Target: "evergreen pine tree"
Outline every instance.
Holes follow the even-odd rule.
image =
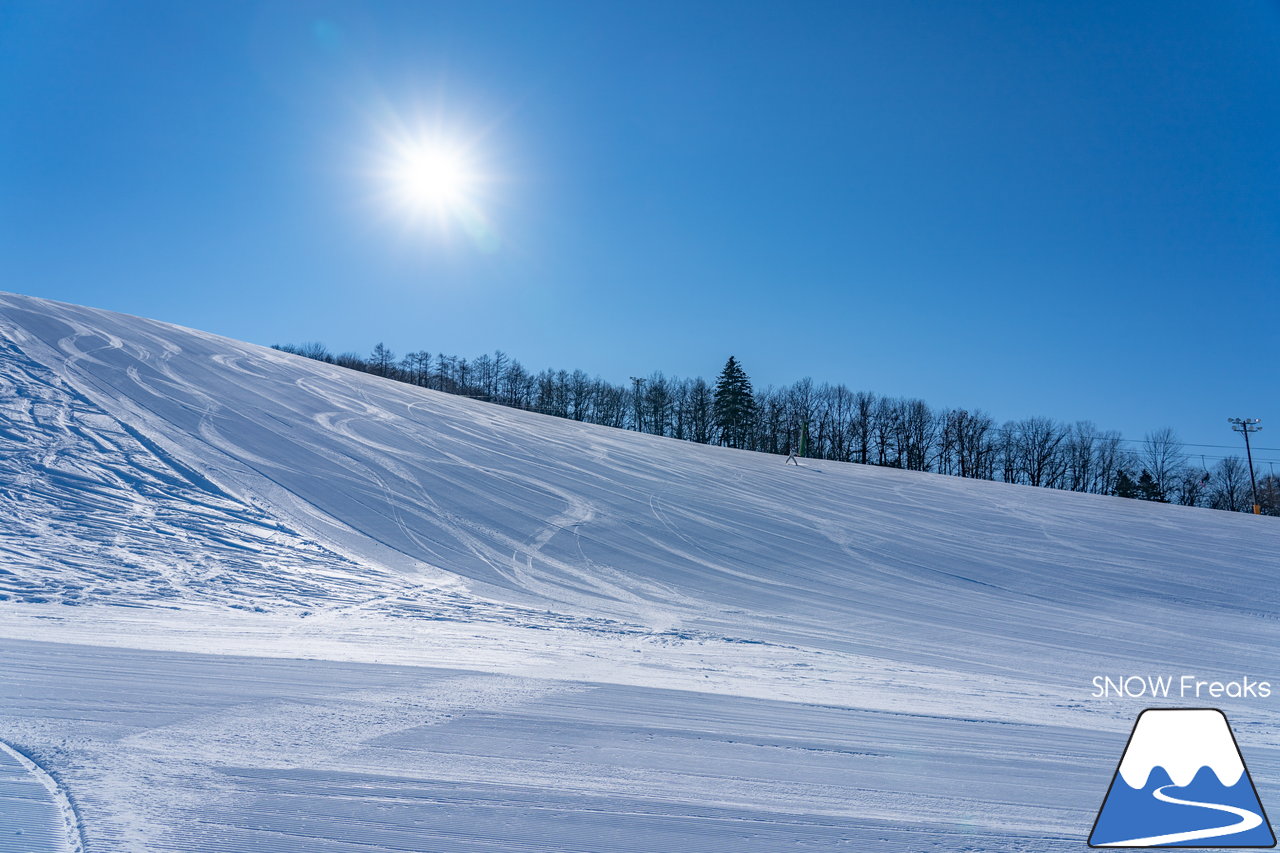
[[[731,355],[717,379],[713,406],[716,425],[721,431],[721,442],[735,448],[745,448],[755,413],[755,403],[751,383],[747,375],[735,358]]]
[[[1139,490],[1137,485],[1127,471],[1122,469],[1118,473],[1113,493],[1116,496],[1127,498],[1135,498],[1139,497]]]
[[[1166,497],[1163,491],[1150,472],[1144,469],[1141,474],[1137,482],[1137,487],[1138,497],[1145,500],[1160,502],[1168,502]]]

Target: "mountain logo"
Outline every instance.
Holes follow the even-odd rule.
[[[1226,716],[1218,709],[1147,709],[1139,714],[1087,843],[1094,848],[1152,847],[1275,848],[1275,838]]]

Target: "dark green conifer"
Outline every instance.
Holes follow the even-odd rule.
[[[1120,470],[1117,476],[1116,482],[1113,493],[1116,496],[1127,498],[1135,498],[1139,497],[1139,490],[1137,485],[1129,474],[1124,470]]]
[[[744,448],[748,445],[750,429],[755,413],[755,403],[750,379],[734,357],[730,357],[717,379],[714,395],[714,415],[716,424],[720,431],[721,443],[733,448]]]

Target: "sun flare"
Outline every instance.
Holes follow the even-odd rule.
[[[480,136],[434,127],[428,122],[411,123],[388,119],[381,134],[381,144],[373,156],[370,171],[373,193],[383,215],[398,221],[404,234],[416,241],[429,238],[429,245],[438,246],[460,236],[484,252],[496,251],[501,241],[487,211],[494,201],[491,194],[498,182],[484,155]]]
[[[477,186],[478,178],[467,154],[457,146],[442,142],[428,141],[404,146],[397,153],[387,175],[393,192],[400,204],[410,212],[419,213],[432,211],[443,214],[455,212],[459,206],[465,205]]]

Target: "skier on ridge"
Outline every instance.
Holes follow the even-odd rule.
[[[798,451],[794,445],[789,448],[789,455],[784,462],[784,466],[789,463],[793,463],[799,468],[798,455],[804,455],[808,436],[807,423],[802,426]]]

